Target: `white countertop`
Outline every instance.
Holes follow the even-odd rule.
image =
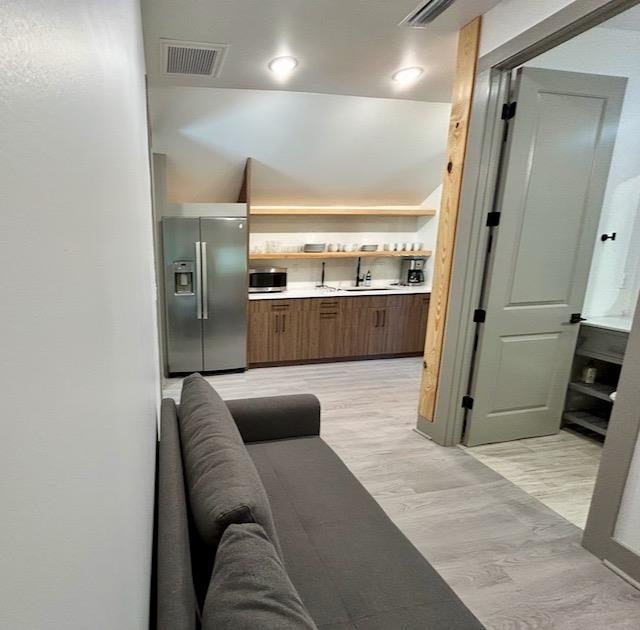
[[[632,325],[632,317],[614,316],[608,316],[606,317],[588,317],[583,324],[584,325],[616,331],[623,332],[630,332]]]
[[[348,291],[341,289],[336,290],[316,288],[306,289],[288,289],[287,291],[275,293],[249,293],[249,300],[264,300],[285,299],[331,297],[349,297],[366,296],[416,294],[427,294],[431,292],[431,287],[427,286],[416,287],[394,286],[389,290],[382,290],[378,289],[374,286],[369,289],[360,291]]]

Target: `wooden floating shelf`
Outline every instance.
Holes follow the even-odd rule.
[[[365,251],[349,252],[326,252],[316,253],[294,252],[260,253],[250,253],[250,260],[271,260],[294,259],[325,259],[348,258],[356,258],[361,257],[365,258],[382,257],[428,257],[432,255],[432,252],[428,250],[420,251],[381,251],[369,252]]]
[[[364,206],[347,206],[311,205],[307,206],[291,205],[251,205],[251,216],[344,216],[348,217],[355,216],[385,216],[408,217],[431,216],[436,215],[436,210],[419,206],[399,205]]]

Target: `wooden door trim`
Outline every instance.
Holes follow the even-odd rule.
[[[448,162],[443,177],[443,193],[439,220],[433,279],[426,338],[419,410],[421,421],[434,422],[445,327],[446,323],[457,226],[472,104],[476,76],[482,17],[477,17],[460,31],[456,75],[454,87],[447,153]]]

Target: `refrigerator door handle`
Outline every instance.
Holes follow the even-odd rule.
[[[208,281],[207,270],[208,266],[207,255],[207,242],[201,242],[201,264],[202,268],[201,272],[202,282],[202,319],[208,320],[209,316],[208,287]]]
[[[196,297],[196,316],[199,321],[203,318],[202,309],[202,267],[201,246],[201,242],[195,242],[196,273],[195,289]]]

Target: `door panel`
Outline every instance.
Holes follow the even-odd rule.
[[[206,256],[203,254],[203,267],[206,271],[206,291],[203,297],[203,305],[208,312],[208,317],[203,320],[203,350],[205,371],[214,371],[246,368],[247,362],[247,272],[247,241],[246,218],[200,218],[201,240],[206,246]]]
[[[248,363],[253,364],[257,364],[271,361],[270,352],[271,350],[269,341],[273,332],[271,317],[270,313],[252,310],[249,317]]]
[[[366,324],[367,344],[367,348],[365,354],[373,355],[384,354],[386,350],[387,338],[384,324],[386,315],[388,309],[382,308],[367,308]]]
[[[384,344],[382,352],[385,354],[393,354],[406,352],[407,342],[407,319],[409,300],[405,300],[401,307],[388,307],[382,310],[382,325],[384,329]]]
[[[579,327],[569,323],[571,314],[581,312],[626,81],[619,78],[526,68],[519,71],[516,93],[517,113],[510,126],[499,200],[500,220],[487,276],[485,298],[486,322],[479,327],[479,343],[471,390],[475,405],[468,416],[465,444],[471,445],[552,434],[560,429],[563,404]]]
[[[386,352],[393,354],[423,353],[424,349],[427,319],[427,314],[429,298],[423,295],[415,295],[411,296],[403,296],[402,302],[398,308],[391,308],[387,310],[387,317],[385,323],[387,338],[387,345]]]
[[[298,311],[275,313],[271,315],[274,321],[272,330],[278,331],[273,337],[274,344],[273,349],[274,361],[293,361],[306,359],[302,333],[302,313]]]
[[[168,368],[170,373],[201,371],[203,367],[202,344],[202,320],[197,318],[198,309],[199,289],[196,285],[196,245],[200,240],[199,219],[177,218],[164,218],[162,222],[163,238],[165,298],[167,336],[166,345]],[[175,271],[173,265],[180,260],[192,264],[192,274],[193,292],[177,295],[176,290]]]
[[[550,391],[554,375],[548,368],[557,358],[558,342],[559,334],[521,335],[500,338],[498,359],[495,374],[496,381],[501,385],[495,388],[496,397],[492,404],[493,414],[515,411],[523,412],[548,408]]]

